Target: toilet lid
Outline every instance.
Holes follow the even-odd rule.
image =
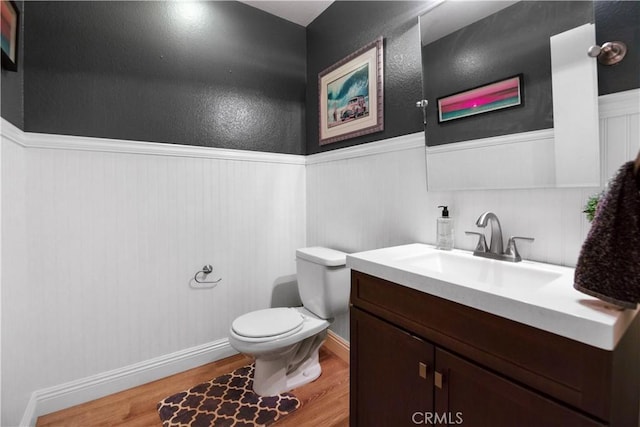
[[[234,320],[232,324],[233,331],[239,335],[252,338],[269,337],[284,334],[300,327],[303,322],[303,317],[297,310],[290,308],[270,308],[251,312],[243,315]]]

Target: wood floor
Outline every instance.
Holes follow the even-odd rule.
[[[113,426],[141,427],[162,426],[156,408],[157,403],[165,397],[234,370],[251,362],[246,356],[238,355],[231,357],[90,402],[60,411],[39,417],[37,427],[51,427],[55,426],[74,427]],[[272,425],[276,427],[288,426],[293,427],[306,426],[339,427],[348,426],[349,408],[349,364],[324,347],[320,351],[320,361],[323,371],[318,380],[292,391],[302,403],[301,408]]]

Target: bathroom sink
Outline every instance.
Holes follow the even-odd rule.
[[[561,277],[561,273],[547,270],[539,267],[525,264],[516,264],[484,258],[475,257],[468,253],[434,251],[434,252],[398,259],[399,264],[405,264],[439,273],[442,278],[446,278],[451,281],[466,283],[473,283],[485,287],[503,287],[507,286],[522,287],[529,289],[543,287]]]
[[[471,252],[462,250],[442,251],[430,245],[417,243],[379,249],[347,255],[347,267],[352,269],[387,281],[521,323],[607,350],[613,349],[626,328],[639,310],[619,310],[602,301],[579,292],[573,288],[574,268],[529,261],[514,263],[475,256]]]

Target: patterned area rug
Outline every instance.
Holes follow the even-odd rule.
[[[252,391],[254,364],[235,369],[232,373],[218,377],[211,381],[197,385],[189,390],[178,393],[168,397],[158,403],[158,412],[164,427],[214,427],[267,426],[299,408],[301,403],[292,393],[285,393],[274,396],[259,396]]]

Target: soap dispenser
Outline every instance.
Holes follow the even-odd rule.
[[[453,224],[453,220],[449,216],[448,206],[438,206],[438,208],[442,208],[442,216],[437,218],[437,233],[436,248],[443,250],[452,250],[454,243]]]

